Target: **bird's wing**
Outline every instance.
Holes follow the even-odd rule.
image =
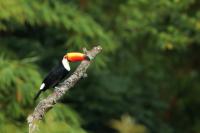
[[[61,65],[63,64],[59,64],[59,65],[52,69],[50,72],[45,78],[43,82],[44,84],[45,82],[46,87],[44,88],[48,89],[50,87],[54,86],[60,82],[69,72]]]

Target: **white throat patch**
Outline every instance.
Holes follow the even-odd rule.
[[[62,61],[62,63],[64,67],[66,70],[70,71],[70,68],[69,63],[67,59],[63,58]]]

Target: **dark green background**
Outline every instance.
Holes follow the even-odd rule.
[[[63,98],[51,111],[47,113],[44,120],[40,123],[39,132],[47,133],[113,133],[117,132],[122,133],[200,133],[200,117],[199,113],[200,107],[200,20],[200,4],[199,0],[0,0],[0,133],[20,133],[28,131],[27,127],[26,118],[33,110],[36,105],[33,101],[34,96],[38,90],[42,80],[51,68],[58,63],[66,52],[75,51],[81,52],[83,47],[90,49],[97,44],[103,46],[103,52],[97,57],[88,70],[88,78],[82,80],[72,89]],[[50,90],[41,95],[42,99],[51,92]],[[77,63],[72,65],[73,71],[78,64]]]

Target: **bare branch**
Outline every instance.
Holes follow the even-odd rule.
[[[37,128],[37,124],[36,123],[43,118],[47,111],[50,110],[65,93],[76,84],[79,79],[81,79],[82,76],[83,78],[85,73],[86,75],[86,71],[89,66],[91,62],[92,61],[82,61],[80,65],[77,68],[72,75],[63,82],[59,84],[53,93],[46,98],[40,101],[38,105],[36,107],[33,113],[29,115],[27,119],[29,126],[29,133],[33,133],[35,132]],[[98,47],[94,47],[92,50],[88,51],[85,48],[84,51],[92,59],[99,53],[100,53],[102,49],[101,46],[96,46]]]

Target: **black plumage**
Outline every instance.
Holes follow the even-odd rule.
[[[53,68],[45,78],[43,81],[44,85],[45,84],[44,88],[40,89],[36,95],[34,99],[35,100],[38,98],[41,92],[46,90],[52,87],[55,87],[57,85],[68,75],[69,71],[67,70],[66,69],[63,65],[61,61],[57,66]]]

